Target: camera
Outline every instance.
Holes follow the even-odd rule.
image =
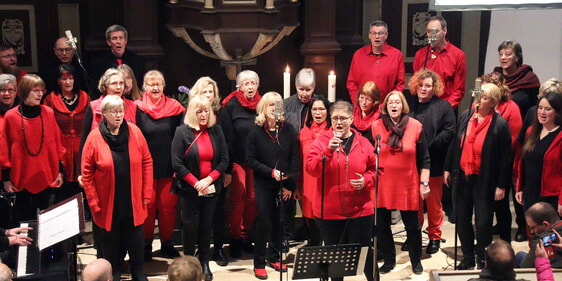
[[[552,244],[557,242],[557,237],[555,233],[550,233],[543,236],[541,237],[544,247],[548,247],[552,245]]]

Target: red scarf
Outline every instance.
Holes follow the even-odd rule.
[[[482,123],[478,123],[477,118],[471,118],[467,128],[467,132],[466,142],[463,147],[460,164],[461,167],[467,176],[468,175],[479,174],[480,167],[482,155],[482,149],[486,135],[490,126],[492,117],[494,113],[492,112],[486,116]]]
[[[374,110],[364,117],[363,118],[362,112],[360,106],[356,105],[354,109],[354,119],[353,123],[358,130],[364,132],[368,130],[372,125],[374,121],[379,119],[381,114],[380,113],[379,106],[376,106]]]
[[[312,122],[310,129],[311,136],[313,140],[317,138],[318,135],[327,130],[328,126],[328,123],[326,119],[325,121],[319,124],[315,122]]]
[[[49,94],[52,95],[51,101],[54,108],[56,108],[59,112],[67,114],[71,114],[71,113],[61,97],[63,95],[53,91]],[[80,90],[78,94],[78,96],[77,105],[73,111],[76,114],[81,112],[86,109],[89,103],[89,98],[88,94],[81,90]]]
[[[538,78],[534,73],[532,67],[528,65],[523,64],[517,68],[515,72],[504,76],[506,80],[506,84],[509,88],[512,94],[515,90],[530,88],[540,87],[540,82]],[[493,70],[501,73],[503,71],[500,67],[497,67]]]
[[[151,118],[156,119],[161,119],[167,117],[180,115],[187,110],[176,100],[170,98],[163,94],[159,102],[156,105],[152,102],[150,94],[145,92],[140,100],[136,100],[135,102],[140,110],[148,114]]]
[[[229,101],[233,98],[236,97],[242,106],[247,108],[249,109],[256,110],[257,105],[259,101],[261,98],[261,96],[257,90],[256,93],[253,99],[254,100],[248,100],[244,95],[242,91],[237,90],[233,92],[225,98],[222,102],[222,107],[224,108]]]

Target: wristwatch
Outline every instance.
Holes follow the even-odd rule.
[[[425,186],[429,186],[429,182],[427,181],[421,181],[420,183]]]

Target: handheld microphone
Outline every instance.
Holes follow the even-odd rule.
[[[342,132],[338,131],[335,131],[334,134],[335,136],[341,139],[342,135],[343,136]],[[337,150],[335,151],[340,151],[341,146],[341,142],[338,146]]]
[[[77,50],[77,44],[76,46],[77,40],[78,39],[72,36],[71,30],[66,30],[65,32],[68,42],[67,40],[67,44],[70,44],[74,50]]]
[[[480,101],[482,93],[481,87],[482,83],[482,81],[480,77],[479,77],[475,79],[474,89],[472,91],[472,95],[473,99],[476,103],[475,104],[475,117],[477,117],[480,104]]]
[[[376,136],[376,144],[377,142],[375,152],[377,155],[380,153],[381,143],[381,136],[382,135],[378,134]]]

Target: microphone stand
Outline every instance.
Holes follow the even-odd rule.
[[[279,263],[280,281],[284,280],[283,279],[283,255],[284,235],[285,211],[284,213],[283,192],[282,190],[283,186],[283,172],[279,171],[280,173],[279,188],[277,199],[276,201],[279,213],[279,222],[280,228],[279,235],[279,248],[278,246]],[[281,116],[280,112],[275,114],[276,118],[276,139],[279,146],[281,153],[281,145],[279,141],[279,136],[281,120]]]
[[[378,239],[377,230],[377,226],[378,222],[377,217],[378,201],[379,175],[380,177],[379,170],[379,163],[380,143],[381,139],[379,134],[376,137],[377,144],[375,150],[375,169],[376,167],[375,176],[375,187],[374,210],[374,227],[372,235],[373,237],[373,275],[374,273],[373,280],[376,281],[380,281],[380,275],[377,260],[378,259],[377,254],[378,247],[377,246]]]
[[[92,92],[91,85],[91,78],[88,73],[83,64],[78,48],[75,49],[75,56],[83,74],[86,81],[86,86],[88,91],[88,95],[91,96]],[[75,36],[72,40],[76,45],[77,41],[76,37]]]

